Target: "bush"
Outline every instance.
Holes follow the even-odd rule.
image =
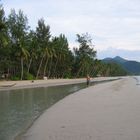
[[[28,73],[24,73],[24,79],[27,80],[34,80],[35,78],[32,74]]]
[[[19,78],[21,77],[16,76],[12,76],[11,79],[12,80],[16,81],[21,79]]]

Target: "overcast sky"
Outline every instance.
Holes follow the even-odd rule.
[[[114,57],[118,55],[127,59],[131,59],[140,61],[140,0],[38,0],[2,0],[2,3],[6,12],[6,15],[10,13],[10,9],[13,8],[17,11],[18,9],[22,9],[24,13],[28,17],[30,26],[33,30],[37,26],[37,22],[39,18],[44,18],[46,24],[50,25],[52,35],[58,35],[62,33],[66,35],[69,41],[69,44],[71,48],[77,45],[75,41],[77,32],[79,34],[88,32],[91,36],[95,45],[95,49],[97,50],[97,57],[99,58],[110,57]]]

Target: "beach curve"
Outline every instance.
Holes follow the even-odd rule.
[[[136,80],[132,77],[127,77],[119,80],[90,87],[77,92],[71,95],[57,103],[49,109],[41,116],[37,120],[26,133],[22,136],[21,140],[94,140],[111,140],[116,139],[123,140],[127,139],[128,140],[137,140],[140,136],[139,132],[140,126],[139,127],[140,120],[139,122],[140,115],[139,111],[140,105],[139,100],[140,96],[139,92],[140,90],[140,86],[136,85]]]

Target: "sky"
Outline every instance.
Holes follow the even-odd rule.
[[[94,46],[94,48],[97,52],[97,58],[102,59],[106,57],[111,57],[120,56],[126,59],[140,61],[140,0],[38,0],[1,0],[1,4],[2,3],[5,10],[6,15],[8,15],[13,7],[17,12],[20,8],[28,18],[30,27],[34,30],[37,25],[38,20],[42,17],[45,21],[46,25],[50,25],[51,29],[52,36],[57,36],[62,33],[65,34],[69,42],[69,46],[72,50],[73,47],[78,47],[76,40],[76,34],[87,33],[91,35]]]

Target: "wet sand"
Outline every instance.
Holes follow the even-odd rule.
[[[139,140],[140,138],[140,132],[139,134],[140,126],[140,86],[137,82],[137,80],[132,77],[127,77],[120,80],[104,83],[86,88],[71,95],[58,102],[37,119],[36,121],[22,137],[21,140]]]

